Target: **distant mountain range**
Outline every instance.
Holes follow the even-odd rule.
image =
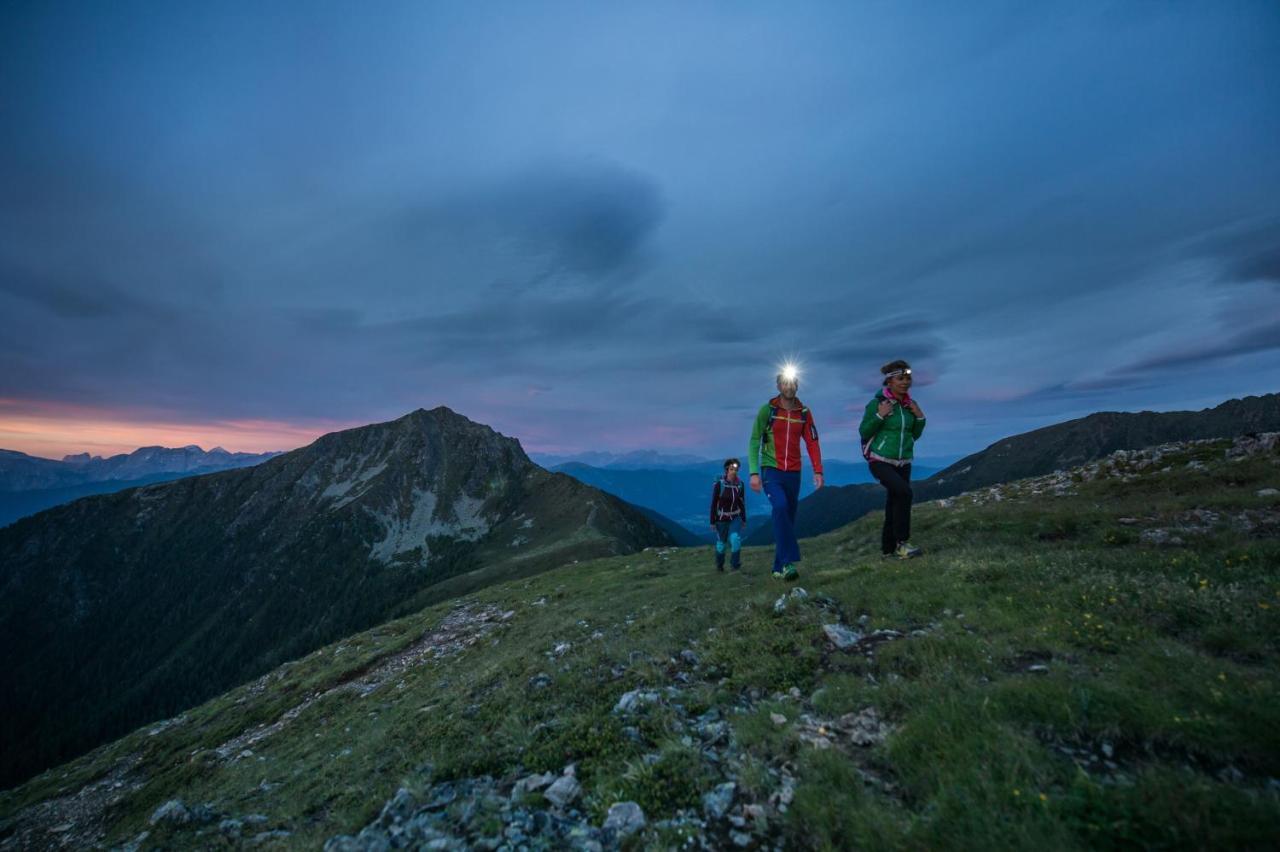
[[[625,453],[616,453],[600,451],[593,451],[567,455],[563,454],[530,453],[531,459],[545,468],[550,469],[569,464],[580,464],[598,468],[627,470],[679,468],[717,463],[716,460],[688,454],[668,454],[650,450],[638,450]],[[722,458],[718,463],[723,464]]]
[[[918,476],[913,486],[916,501],[947,497],[1001,482],[1040,475],[1076,466],[1120,450],[1139,449],[1170,441],[1233,437],[1252,432],[1280,430],[1280,393],[1227,401],[1213,408],[1197,411],[1120,413],[1102,412],[1006,438],[930,476]],[[877,484],[827,488],[803,499],[798,509],[797,532],[802,537],[816,536],[844,525],[884,506],[884,490]],[[760,526],[747,537],[747,544],[771,544],[772,529]]]
[[[573,561],[675,543],[641,511],[568,476],[546,472],[527,458],[518,442],[442,407],[383,423],[326,435],[308,446],[248,467],[76,500],[0,529],[0,645],[6,652],[0,689],[0,788],[145,723],[175,713],[334,639],[497,580],[523,576]]]
[[[109,493],[128,488],[200,474],[255,465],[281,454],[277,452],[259,453],[231,453],[220,447],[207,451],[194,444],[182,448],[144,447],[130,453],[107,457],[91,456],[87,453],[65,456],[61,461],[32,456],[20,452],[0,449],[0,527],[37,512],[84,496]]]

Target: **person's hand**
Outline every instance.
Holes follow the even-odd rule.
[[[918,404],[915,400],[911,400],[909,409],[916,418],[921,419],[925,419],[923,413]]]
[[[883,400],[878,404],[877,414],[882,419],[892,413],[895,404],[889,400]]]
[[[762,491],[760,476],[759,474],[751,474],[749,480],[749,484],[752,490],[758,493]]]
[[[822,473],[814,474],[814,483],[815,489],[821,489],[824,485],[824,477]]]

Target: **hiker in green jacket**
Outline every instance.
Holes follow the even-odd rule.
[[[913,495],[910,484],[914,442],[920,438],[925,426],[925,416],[917,403],[909,394],[912,381],[911,367],[906,361],[896,360],[882,366],[883,386],[867,404],[859,429],[864,456],[868,461],[872,475],[885,487],[887,493],[884,523],[882,533],[882,551],[884,555],[907,559],[920,555],[921,549],[910,544],[910,520]]]

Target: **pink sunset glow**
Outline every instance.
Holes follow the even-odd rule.
[[[22,400],[0,399],[0,447],[42,457],[60,459],[65,455],[83,452],[106,456],[130,452],[142,446],[176,447],[194,444],[208,450],[218,445],[232,452],[261,452],[293,449],[308,444],[323,434],[361,424],[311,421],[304,423],[249,419],[185,422],[178,418],[57,403],[36,403]]]

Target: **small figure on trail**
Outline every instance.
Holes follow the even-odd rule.
[[[710,512],[710,522],[717,535],[715,546],[715,565],[717,571],[724,572],[725,552],[727,546],[730,552],[730,563],[732,570],[737,571],[741,566],[741,532],[745,528],[746,518],[745,486],[738,474],[740,463],[736,457],[725,460],[723,476],[716,480],[712,493]]]
[[[812,413],[797,399],[798,373],[795,367],[788,365],[776,377],[777,395],[760,408],[754,422],[749,448],[750,488],[757,492],[764,491],[771,503],[775,550],[773,577],[791,580],[798,578],[797,564],[801,558],[794,528],[800,485],[801,456],[800,443],[803,438],[810,458],[816,489],[823,487],[822,463],[818,435]]]
[[[921,555],[921,549],[909,543],[913,494],[910,484],[914,442],[920,438],[925,426],[925,415],[909,393],[912,382],[912,369],[905,360],[896,360],[882,366],[883,386],[867,404],[859,429],[864,456],[868,461],[871,473],[885,487],[887,494],[882,539],[883,555],[906,559]]]

